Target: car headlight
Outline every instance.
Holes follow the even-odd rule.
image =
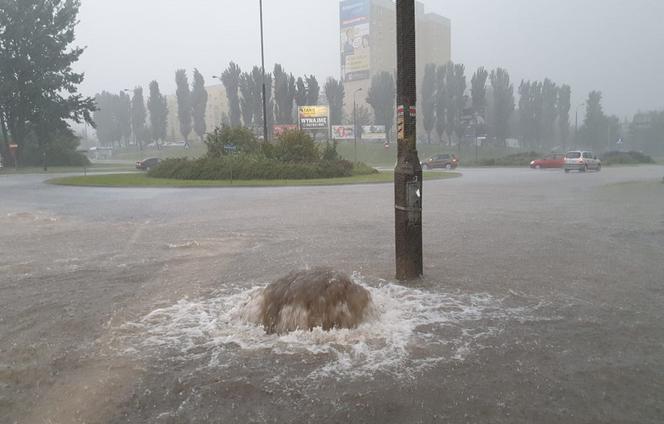
[[[530,165],[534,165],[535,163],[535,161],[531,161]]]

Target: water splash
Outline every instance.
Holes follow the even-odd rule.
[[[223,289],[209,298],[192,300],[184,299],[171,306],[155,310],[139,321],[126,324],[117,330],[125,354],[165,358],[174,361],[200,361],[207,367],[225,368],[234,366],[248,356],[261,356],[263,362],[279,362],[279,358],[293,358],[309,365],[308,378],[332,377],[337,378],[364,377],[382,373],[408,377],[444,361],[461,361],[481,347],[484,340],[500,334],[508,323],[541,319],[536,314],[542,303],[511,294],[501,300],[488,294],[436,293],[406,287],[383,281],[372,283],[356,274],[353,280],[370,292],[377,312],[376,316],[353,329],[297,331],[282,335],[266,334],[262,326],[257,326],[248,319],[256,302],[252,302],[265,287]]]

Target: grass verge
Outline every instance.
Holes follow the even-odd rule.
[[[49,166],[47,171],[44,171],[42,167],[21,167],[17,169],[10,167],[5,167],[0,170],[0,175],[13,175],[36,174],[45,175],[52,174],[75,173],[84,173],[84,167],[60,166]],[[86,167],[85,168],[86,172],[107,172],[105,173],[114,172],[135,171],[135,168],[130,164],[100,163],[96,163]]]
[[[152,178],[143,173],[94,175],[57,178],[49,180],[46,182],[50,184],[70,186],[105,187],[153,187],[176,188],[217,187],[260,187],[293,186],[318,186],[385,183],[391,182],[395,179],[392,172],[381,172],[376,174],[349,177],[325,179],[295,180],[236,180],[232,182],[228,180],[183,180]],[[458,177],[462,174],[451,172],[426,172],[424,180],[438,180]]]

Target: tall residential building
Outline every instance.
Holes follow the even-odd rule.
[[[371,83],[371,77],[384,71],[396,74],[396,7],[393,0],[341,0],[340,5],[341,63],[341,73],[346,95],[345,110],[347,116],[352,116],[354,102],[353,97],[357,90],[361,89],[356,96],[358,105],[366,104],[365,99]],[[444,65],[451,60],[451,23],[449,19],[434,13],[426,13],[424,3],[416,2],[417,58],[417,75],[418,99],[422,98],[420,89],[426,64]]]

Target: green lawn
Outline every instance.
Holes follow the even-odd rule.
[[[377,174],[339,178],[327,179],[295,180],[236,180],[232,182],[228,180],[183,180],[152,178],[143,173],[76,176],[52,179],[46,182],[52,184],[74,186],[116,187],[239,187],[286,186],[313,186],[336,185],[361,184],[388,183],[394,181],[393,172],[382,172]],[[453,178],[462,174],[452,172],[427,172],[424,180],[433,180]]]
[[[70,166],[49,166],[47,171],[43,171],[43,167],[20,167],[16,169],[12,167],[5,167],[0,169],[0,174],[10,175],[17,174],[42,174],[46,175],[51,174],[74,173],[84,173],[84,167],[80,166],[76,167]],[[103,163],[96,163],[89,166],[85,167],[85,171],[92,173],[107,172],[121,172],[135,170],[134,166],[129,164]]]

